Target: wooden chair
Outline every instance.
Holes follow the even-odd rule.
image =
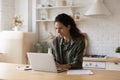
[[[83,55],[86,55],[87,54],[88,44],[88,37],[86,33],[82,33],[85,37],[85,47]]]

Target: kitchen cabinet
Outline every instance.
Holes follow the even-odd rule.
[[[102,62],[92,61],[83,61],[83,68],[86,69],[106,69],[106,62]]]
[[[114,57],[111,58],[107,57],[109,58],[105,57],[107,58],[93,58],[89,57],[91,58],[87,57],[84,57],[83,60],[83,68],[92,69],[101,69],[112,70],[116,70],[120,71],[120,58],[112,58]]]
[[[106,62],[106,70],[116,70],[120,71],[120,62]]]

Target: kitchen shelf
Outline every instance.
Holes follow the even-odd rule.
[[[79,8],[81,6],[54,6],[52,7],[36,7],[36,9],[55,9],[68,8]]]
[[[36,20],[36,22],[54,22],[54,20],[53,20],[47,19],[49,20]],[[79,22],[81,20],[76,20],[74,21]]]
[[[36,22],[53,22],[55,20],[51,20],[50,19],[46,20],[36,20]]]

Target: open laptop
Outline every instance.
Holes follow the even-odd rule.
[[[32,68],[32,70],[42,71],[53,72],[62,72],[65,70],[60,68],[59,69],[56,67],[54,59],[52,54],[42,53],[38,53],[28,52],[27,54],[29,62]]]

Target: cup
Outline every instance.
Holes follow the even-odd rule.
[[[52,49],[50,48],[48,48],[48,54],[52,54]]]

